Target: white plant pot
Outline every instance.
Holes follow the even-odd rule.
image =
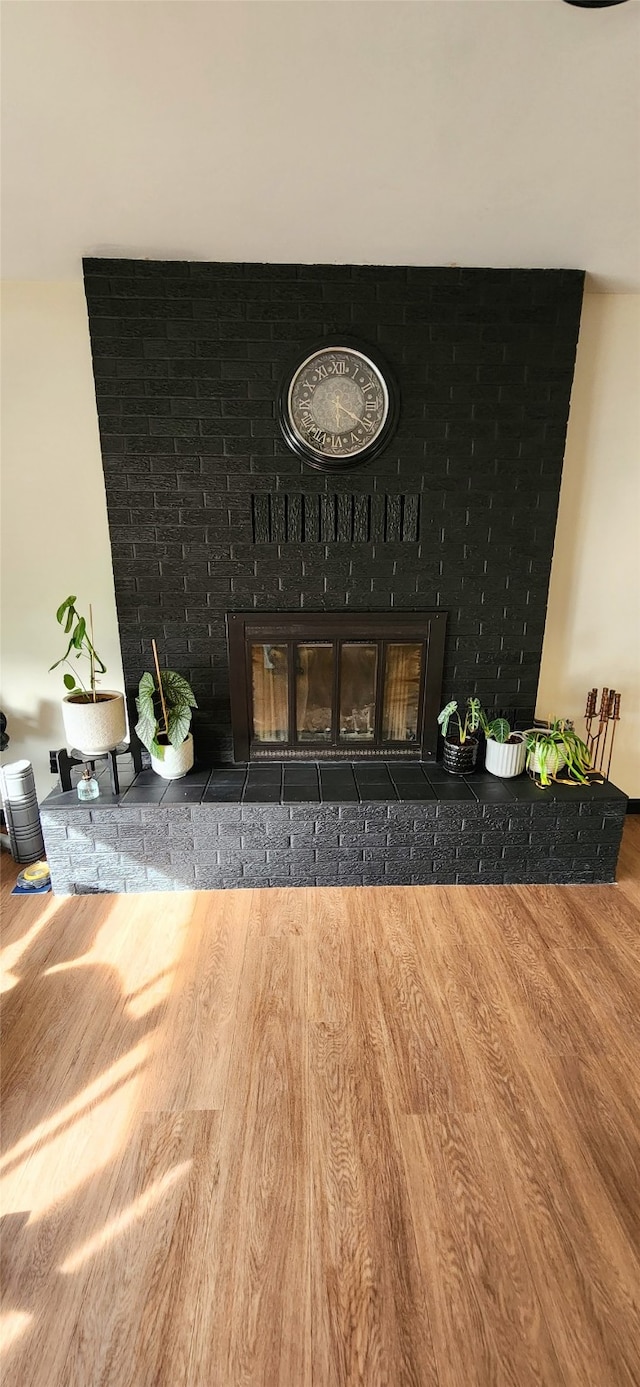
[[[81,751],[85,756],[98,755],[113,749],[126,738],[126,721],[124,695],[120,692],[100,689],[96,701],[77,701],[77,694],[66,695],[62,702],[62,714],[68,749]]]
[[[163,759],[151,754],[151,767],[161,777],[168,780],[172,780],[184,777],[192,767],[194,762],[194,754],[193,737],[190,732],[184,742],[177,748],[170,745],[165,747]]]
[[[547,774],[551,776],[556,775],[560,769],[566,765],[566,758],[559,744],[552,749],[545,758],[545,769]],[[527,754],[527,769],[537,775],[541,775],[542,772],[537,749]],[[540,729],[531,729],[535,731]]]
[[[486,770],[495,775],[504,778],[511,778],[519,775],[524,771],[526,756],[526,745],[523,734],[513,733],[518,739],[517,743],[500,743],[492,738],[487,738],[485,753],[485,764]]]

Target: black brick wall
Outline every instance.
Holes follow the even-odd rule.
[[[475,692],[489,705],[515,707],[528,722],[534,709],[583,284],[582,272],[389,267],[213,264],[90,259],[84,265],[124,670],[129,688],[150,665],[150,638],[154,635],[168,664],[189,676],[200,704],[194,727],[199,755],[221,761],[232,759],[224,614],[232,610],[417,609],[440,606],[449,612],[444,697]],[[359,469],[325,476],[305,466],[281,440],[275,414],[278,385],[286,369],[309,344],[342,332],[379,347],[400,381],[400,427],[384,455]]]

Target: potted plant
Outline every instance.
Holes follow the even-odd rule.
[[[175,671],[160,669],[155,641],[151,641],[155,665],[155,677],[149,672],[144,673],[140,681],[136,703],[139,719],[135,730],[141,742],[150,753],[152,769],[161,777],[171,780],[183,777],[192,768],[194,760],[193,736],[190,731],[192,711],[197,705],[192,689],[186,679]]]
[[[564,719],[555,719],[548,726],[530,729],[525,733],[527,750],[527,768],[532,777],[537,779],[540,786],[545,789],[557,778],[559,771],[566,767],[567,778],[563,777],[563,783],[574,781],[581,784],[589,784],[587,772],[592,768],[589,749]]]
[[[67,692],[62,701],[62,715],[68,747],[86,756],[99,755],[116,747],[126,736],[126,721],[124,695],[118,691],[98,689],[98,676],[106,674],[106,666],[97,654],[93,641],[93,621],[91,604],[89,608],[89,630],[86,619],[76,610],[76,596],[71,595],[61,604],[55,617],[69,639],[65,654],[49,668],[53,670],[66,663],[72,672],[64,672],[63,681]],[[71,662],[88,661],[89,669],[83,680],[80,668]]]
[[[478,751],[478,739],[475,735],[481,725],[481,708],[479,699],[470,696],[466,701],[463,715],[459,712],[457,701],[450,701],[441,711],[438,718],[444,740],[443,759],[443,767],[452,774],[459,775],[469,774],[474,770]],[[456,723],[456,730],[450,731],[452,722]]]
[[[511,778],[521,774],[524,770],[527,751],[524,733],[512,731],[508,720],[502,717],[487,718],[486,714],[481,710],[481,726],[486,738],[485,757],[485,767],[490,773],[503,778]]]

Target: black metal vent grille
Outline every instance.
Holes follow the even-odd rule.
[[[387,495],[345,494],[336,495],[252,494],[253,539],[255,544],[317,542],[326,543],[417,542],[419,538],[420,498],[419,494]]]

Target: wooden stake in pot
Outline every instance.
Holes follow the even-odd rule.
[[[92,605],[90,602],[89,607],[89,620],[91,636],[90,643],[90,684],[93,703],[97,701],[96,689],[95,672],[94,633],[92,611]]]
[[[163,689],[159,661],[155,639],[151,640],[152,647],[155,664],[158,687],[162,710],[164,725],[164,733],[168,736],[168,718]]]

